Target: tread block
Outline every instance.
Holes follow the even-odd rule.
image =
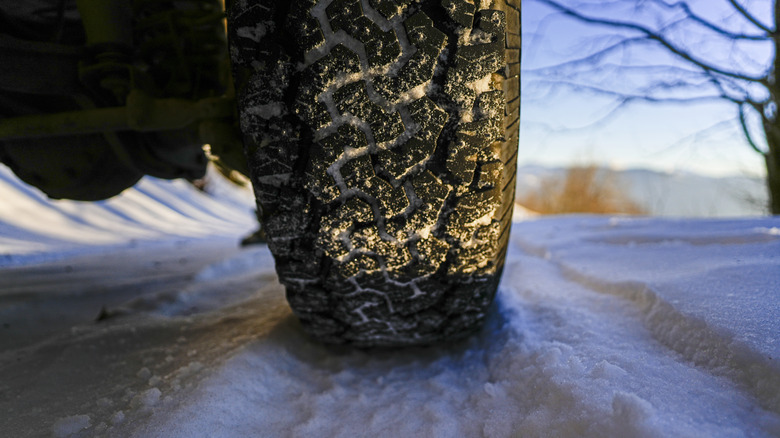
[[[339,272],[342,278],[348,278],[354,277],[361,273],[369,273],[378,271],[381,267],[375,257],[365,254],[360,254],[347,262],[339,265]]]
[[[368,227],[353,232],[350,236],[350,240],[354,249],[363,249],[367,252],[372,252],[377,260],[382,260],[386,268],[396,268],[407,264],[412,261],[412,256],[407,248],[396,243],[383,240],[375,227]]]
[[[365,187],[367,182],[375,176],[372,162],[369,155],[362,155],[346,162],[340,169],[340,173],[347,188],[362,189]]]
[[[464,82],[470,82],[480,79],[488,74],[498,71],[503,65],[503,59],[501,51],[497,50],[495,43],[470,46],[464,46],[458,52],[456,60],[456,70],[459,75],[458,80]]]
[[[436,146],[436,141],[426,141],[417,136],[410,139],[400,147],[401,151],[402,160],[406,163],[406,167],[409,168],[416,164],[420,163],[429,158],[434,153]]]
[[[438,178],[431,172],[426,170],[412,180],[412,184],[414,188],[416,196],[420,199],[429,204],[432,204],[438,207],[435,209],[440,209],[449,194],[450,189]]]
[[[494,221],[488,225],[477,228],[473,233],[471,237],[470,245],[459,248],[455,253],[454,261],[449,268],[458,272],[472,273],[491,268],[495,262],[496,249],[498,246],[498,239],[501,229],[499,221]]]
[[[404,24],[411,44],[418,49],[407,62],[400,68],[395,76],[378,76],[373,80],[373,84],[378,93],[390,101],[395,101],[404,93],[414,88],[430,81],[433,77],[436,64],[444,49],[447,39],[446,35],[434,27],[433,22],[421,11],[406,20]]]
[[[476,240],[482,243],[482,247],[486,247],[491,249],[491,251],[495,248],[498,243],[498,236],[500,235],[501,229],[500,223],[495,220],[489,224],[478,228],[474,236]]]
[[[373,68],[383,67],[396,61],[401,55],[402,51],[397,37],[393,30],[381,33],[372,33],[370,38],[365,42],[365,46],[367,53],[369,66]],[[378,29],[371,21],[366,18],[359,25],[366,25],[369,23]]]
[[[302,53],[307,52],[325,43],[325,39],[318,21],[310,13],[311,8],[316,4],[316,0],[302,0],[293,2],[285,24],[285,28],[292,33],[295,38]]]
[[[331,216],[323,218],[319,232],[316,241],[315,246],[327,256],[333,259],[338,259],[347,255],[349,250],[344,244],[343,239],[345,231],[340,228],[341,222],[336,218]]]
[[[346,124],[338,127],[337,132],[326,137],[321,140],[314,145],[310,153],[310,161],[323,161],[329,165],[334,163],[340,157],[344,151],[344,145],[348,144],[353,147],[368,146],[363,132],[351,125]]]
[[[413,258],[410,251],[405,247],[394,245],[388,248],[388,252],[385,254],[385,260],[386,266],[393,269],[397,269],[408,264],[412,262]]]
[[[459,129],[459,133],[467,133],[469,138],[469,142],[476,148],[480,149],[486,147],[490,143],[501,139],[504,135],[502,118],[497,116],[461,124]]]
[[[426,97],[413,101],[409,106],[409,109],[413,120],[420,127],[414,136],[401,146],[399,154],[406,171],[413,166],[422,162],[430,157],[434,152],[436,148],[436,144],[448,117],[446,112],[437,106],[433,101]]]
[[[497,187],[481,192],[468,192],[458,199],[456,205],[456,210],[451,214],[449,222],[446,227],[446,233],[451,236],[463,242],[470,241],[473,237],[473,233],[476,227],[490,221],[497,211],[501,197],[501,189]]]
[[[352,232],[349,237],[352,247],[356,249],[362,250],[365,252],[376,252],[379,256],[385,251],[382,251],[384,244],[375,227],[370,226]]]
[[[447,74],[445,85],[445,91],[459,101],[466,109],[471,109],[477,94],[476,90],[466,85],[483,78],[491,73],[497,72],[505,69],[505,53],[504,36],[505,20],[503,11],[485,10],[479,12],[476,16],[476,30],[490,36],[490,42],[463,46],[459,48],[456,54],[455,66]]]
[[[462,132],[458,132],[455,136],[460,140],[469,145],[476,151],[479,157],[479,161],[492,161],[492,159],[483,159],[487,152],[485,151],[490,149],[490,146],[496,143],[487,138],[477,135],[469,135]]]
[[[359,55],[341,44],[337,44],[330,52],[330,53],[313,64],[310,68],[314,76],[312,79],[316,81],[318,85],[328,85],[340,75],[347,73],[359,73],[361,68]]]
[[[373,218],[373,211],[370,205],[364,201],[358,198],[351,198],[338,210],[339,218],[343,221],[347,221],[351,220],[355,222],[370,222]]]
[[[503,135],[501,123],[503,118],[498,116],[461,124],[456,136],[456,141],[450,146],[447,164],[448,169],[464,182],[473,181],[469,175],[477,168],[471,163],[499,160],[503,144],[499,142]]]
[[[500,200],[501,193],[501,189],[497,187],[489,190],[478,192],[468,192],[458,199],[457,204],[457,208],[463,213],[461,216],[462,224],[466,225],[470,222],[481,220],[485,216],[494,212]]]
[[[380,213],[387,218],[403,213],[409,207],[409,202],[405,190],[401,187],[394,188],[390,183],[376,176],[367,181],[364,191],[371,196],[379,201]]]
[[[307,176],[306,187],[316,198],[327,204],[336,200],[339,195],[339,191],[336,182],[333,178],[327,171],[329,166],[323,162],[310,163],[306,176]]]
[[[353,197],[346,202],[330,214],[324,215],[320,223],[320,229],[316,243],[316,247],[323,251],[327,256],[336,259],[346,256],[351,248],[345,245],[345,241],[348,241],[352,232],[355,223],[367,223],[373,221],[373,211],[370,205],[358,198]]]
[[[369,66],[374,68],[388,65],[397,59],[401,54],[401,48],[396,35],[392,30],[385,32],[375,23],[363,14],[363,9],[360,0],[336,0],[327,7],[326,12],[330,22],[332,30],[336,32],[342,30],[365,45]]]
[[[493,189],[477,192],[470,192],[460,197],[457,203],[459,207],[463,207],[464,210],[474,212],[474,214],[481,216],[486,214],[493,210],[500,198],[501,193],[501,188],[493,188]]]
[[[423,97],[409,104],[409,110],[414,121],[420,126],[420,130],[417,135],[424,140],[430,140],[437,141],[442,129],[447,121],[448,117],[447,113],[437,105],[429,97]]]
[[[259,175],[263,175],[266,177],[259,180],[260,184],[274,186],[280,186],[287,182],[289,177],[293,172],[293,165],[298,157],[296,150],[292,145],[282,140],[280,140],[259,148],[255,152],[252,157],[256,160],[252,169]]]
[[[334,99],[339,110],[343,114],[350,114],[360,119],[365,121],[369,124],[374,135],[375,140],[379,143],[389,141],[395,139],[405,131],[405,128],[400,115],[397,111],[392,113],[386,112],[383,108],[371,101],[368,95],[365,81],[359,81],[340,87],[334,94]]]
[[[498,160],[480,164],[479,171],[478,188],[481,189],[496,187],[500,187],[503,174],[503,163]]]
[[[416,210],[406,218],[405,225],[405,230],[409,230],[406,234],[418,232],[428,229],[436,225],[439,215],[439,210],[432,208],[421,208]]]
[[[462,185],[469,185],[473,179],[474,173],[477,166],[477,160],[479,148],[475,147],[469,136],[458,135],[456,141],[451,143],[448,149],[448,155],[446,165],[448,170],[460,181]]]
[[[332,202],[340,195],[333,176],[328,173],[328,169],[340,158],[346,145],[356,148],[366,147],[368,144],[364,133],[354,126],[345,124],[340,126],[336,133],[332,134],[313,144],[310,150],[309,163],[306,174],[306,187],[319,199],[326,203]]]
[[[421,239],[414,244],[420,257],[419,263],[427,268],[428,273],[434,272],[445,260],[449,250],[449,245],[445,242],[434,237],[427,237],[429,238]]]
[[[465,0],[441,0],[441,4],[451,18],[463,28],[471,29],[473,25],[474,14],[476,7],[473,3]]]
[[[412,292],[410,288],[400,285],[396,288],[389,290],[386,286],[386,280],[382,273],[359,274],[354,279],[358,287],[358,292],[360,289],[370,293],[375,291],[377,292],[381,291],[381,295],[377,294],[378,296],[382,296],[386,302],[395,307],[394,303],[397,299],[406,297]],[[395,318],[391,314],[390,318]]]
[[[500,118],[504,116],[504,109],[505,105],[504,98],[504,93],[500,90],[491,90],[493,91],[484,92],[478,95],[475,102],[475,117],[478,119],[485,119]]]
[[[443,206],[451,189],[443,183],[430,172],[426,170],[412,180],[412,186],[415,192],[415,196],[423,202],[407,219],[406,228],[413,232],[429,229],[437,224]]]
[[[332,119],[325,104],[317,101],[317,93],[312,88],[301,92],[300,98],[295,103],[292,111],[302,119],[315,130],[323,128],[332,122]]]
[[[371,0],[370,2],[372,7],[375,9],[387,19],[391,19],[398,15],[402,13],[405,8],[409,6],[412,2],[412,0],[400,0],[396,1],[392,0]]]
[[[408,107],[412,118],[419,128],[415,135],[398,148],[398,152],[392,151],[383,151],[378,154],[379,162],[383,167],[394,179],[398,180],[414,166],[430,158],[435,151],[437,141],[448,118],[447,113],[439,107],[427,96],[410,103]]]
[[[463,109],[469,111],[472,107],[477,95],[476,91],[468,86],[466,80],[462,78],[461,74],[463,74],[457,70],[453,69],[448,72],[445,84],[445,90],[454,100],[460,104]]]
[[[356,328],[361,332],[375,333],[379,335],[388,331],[387,315],[391,314],[387,297],[370,291],[361,291],[356,293],[348,299],[344,299],[339,303],[334,311],[334,316],[338,319]],[[348,335],[349,331],[344,335]]]
[[[408,224],[406,218],[402,217],[397,217],[386,220],[384,228],[387,234],[397,240],[405,242],[409,236],[407,229]]]
[[[323,128],[333,121],[327,109],[326,105],[318,100],[318,95],[334,81],[344,74],[356,73],[360,72],[360,58],[356,53],[341,45],[336,45],[330,53],[305,69],[303,73],[301,82],[306,85],[301,87],[299,96],[294,105],[294,111],[312,127],[316,130]],[[265,88],[275,88],[266,83]]]
[[[409,169],[406,158],[402,155],[388,150],[384,150],[377,153],[377,158],[380,165],[395,181],[399,180]]]
[[[237,50],[231,50],[231,59],[234,66],[250,67],[259,59],[272,59],[272,53],[274,49],[273,43],[269,44],[266,38],[276,26],[272,19],[276,6],[274,0],[258,0],[251,8],[244,10],[237,8],[230,11],[230,25],[228,29],[228,37],[232,46],[241,48]]]

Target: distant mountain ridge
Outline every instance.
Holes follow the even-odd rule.
[[[636,169],[616,170],[602,167],[599,172],[607,172],[607,176],[620,185],[629,198],[644,209],[649,215],[668,217],[729,217],[762,216],[767,214],[767,193],[764,180],[758,177],[742,176],[711,177],[684,171],[664,172],[646,169]],[[568,168],[552,168],[535,165],[526,165],[518,168],[517,188],[518,198],[525,193],[538,190],[544,180],[552,178],[564,178]]]

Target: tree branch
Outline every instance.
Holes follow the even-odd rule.
[[[553,65],[532,69],[523,69],[523,73],[539,73],[552,70],[558,70],[572,66],[577,66],[581,64],[592,64],[598,61],[599,59],[624,46],[639,42],[648,42],[647,37],[637,37],[635,38],[626,38],[616,43],[583,57]]]
[[[739,103],[741,102],[734,100],[729,96],[723,94],[719,95],[684,97],[658,97],[645,94],[636,94],[624,93],[616,91],[585,84],[568,81],[538,79],[531,83],[553,86],[563,86],[578,90],[582,90],[619,99],[623,103],[628,103],[632,101],[643,101],[651,103],[662,103],[689,104],[713,101],[720,101],[725,99]]]
[[[733,40],[741,40],[762,41],[771,39],[771,32],[758,26],[767,33],[761,34],[744,34],[732,32],[725,29],[695,14],[684,1],[670,3],[660,0],[656,0],[656,3],[660,3],[671,9],[678,8],[686,15],[685,19],[689,19],[718,34]],[[733,2],[735,0],[729,0]]]
[[[744,108],[744,103],[738,105],[739,119],[741,128],[746,139],[751,148],[763,156],[766,153],[759,148],[753,140],[748,128]]]
[[[647,39],[657,42],[674,54],[706,71],[742,80],[759,83],[768,87],[768,79],[766,75],[762,76],[752,76],[733,71],[726,70],[707,63],[694,57],[684,50],[677,47],[664,38],[663,36],[644,26],[634,23],[587,16],[576,11],[553,0],[536,0],[555,9],[564,14],[586,23],[608,26],[615,28],[620,28],[641,33]]]
[[[762,23],[754,16],[735,0],[728,0],[731,5],[747,20],[752,23],[760,29],[766,32],[770,35],[775,36],[776,30],[770,28]]]

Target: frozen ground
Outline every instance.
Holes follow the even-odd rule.
[[[118,199],[102,204],[50,203],[15,181],[4,167],[0,172],[0,436],[111,437],[360,436],[383,437],[634,436],[705,437],[780,436],[780,219],[684,220],[593,217],[517,218],[498,300],[484,330],[465,342],[424,349],[368,351],[318,345],[307,339],[286,305],[272,267],[272,259],[263,247],[239,250],[235,241],[252,228],[251,199],[217,184],[218,198],[198,192],[184,183],[147,180]]]

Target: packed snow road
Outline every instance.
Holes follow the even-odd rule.
[[[428,348],[371,351],[319,345],[306,338],[287,306],[269,254],[264,247],[238,249],[237,238],[252,229],[251,210],[225,196],[201,210],[188,207],[202,204],[205,195],[185,187],[149,180],[123,204],[99,205],[101,211],[43,202],[13,215],[2,213],[0,235],[0,436],[178,436],[182,437],[261,436],[492,436],[780,436],[780,219],[708,220],[671,220],[589,217],[530,219],[516,222],[500,292],[486,328],[465,342]],[[132,238],[86,246],[58,228],[76,222],[84,235],[117,236],[104,218],[122,210],[122,226]],[[149,218],[167,217],[165,229]],[[24,225],[38,218],[35,231]]]

